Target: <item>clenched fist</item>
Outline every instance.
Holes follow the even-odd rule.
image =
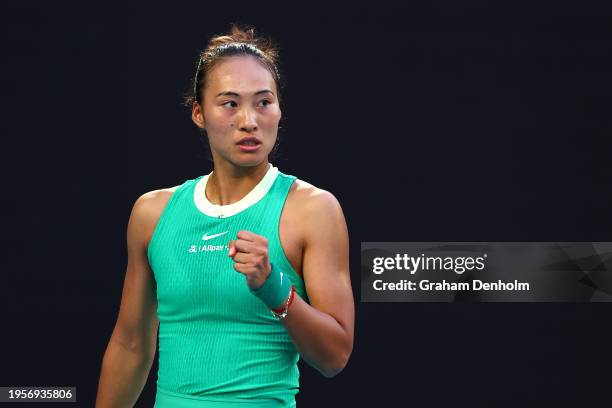
[[[229,249],[228,256],[234,260],[234,269],[239,272],[245,275],[249,288],[253,290],[259,288],[263,285],[271,271],[271,266],[268,253],[268,241],[265,237],[258,235],[246,230],[242,230],[237,233],[237,239],[230,241],[228,244]]]

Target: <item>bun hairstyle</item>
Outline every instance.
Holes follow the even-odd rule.
[[[236,25],[232,25],[230,33],[223,35],[218,35],[211,38],[206,49],[199,53],[196,72],[193,79],[193,85],[190,92],[185,96],[184,103],[190,109],[195,102],[202,104],[202,92],[206,85],[206,81],[207,75],[213,67],[225,58],[235,56],[244,56],[248,55],[257,58],[270,72],[275,82],[277,89],[279,104],[281,100],[280,95],[280,77],[277,66],[278,54],[278,50],[269,38],[256,37],[254,28],[250,27],[241,28]]]

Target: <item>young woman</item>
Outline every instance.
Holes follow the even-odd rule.
[[[128,225],[128,263],[119,316],[103,360],[96,406],[133,406],[143,388],[155,354],[159,324],[159,367],[155,407],[293,407],[299,387],[297,362],[300,357],[326,377],[332,377],[345,368],[353,347],[354,307],[349,273],[347,228],[341,207],[333,195],[291,175],[285,174],[267,160],[276,145],[281,112],[276,50],[268,42],[254,36],[254,31],[233,27],[229,35],[214,37],[200,56],[191,103],[193,121],[207,137],[213,162],[212,172],[171,188],[147,192],[135,202]]]

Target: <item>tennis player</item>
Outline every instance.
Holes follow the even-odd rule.
[[[345,367],[353,348],[354,306],[349,273],[348,231],[341,207],[333,194],[281,171],[268,160],[277,145],[281,109],[280,78],[277,66],[278,51],[270,41],[256,36],[254,29],[233,26],[229,34],[213,37],[199,57],[190,104],[193,121],[207,140],[213,164],[212,171],[171,188],[150,191],[136,200],[127,226],[128,262],[118,319],[103,359],[96,407],[133,407],[146,382],[158,345],[159,363],[155,408],[258,407],[294,407],[299,385],[298,361],[300,357],[326,377],[333,377]]]

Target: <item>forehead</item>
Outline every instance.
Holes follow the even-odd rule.
[[[271,89],[276,91],[275,83],[271,73],[256,57],[250,56],[237,56],[233,57],[225,58],[219,62],[208,72],[206,80],[206,91],[215,94],[226,91],[233,91],[239,93],[252,93],[264,89]]]

